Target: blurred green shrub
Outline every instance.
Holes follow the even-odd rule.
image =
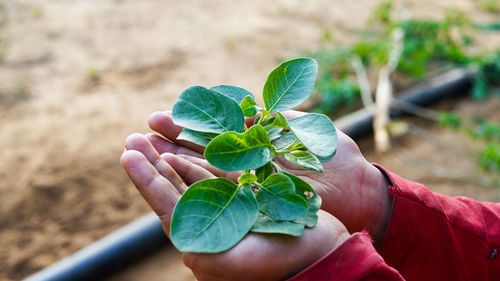
[[[442,20],[438,21],[414,19],[396,19],[392,17],[392,2],[386,1],[381,3],[375,8],[370,20],[372,27],[362,31],[363,38],[353,45],[335,49],[320,49],[307,54],[318,59],[320,67],[319,80],[317,84],[316,92],[321,98],[321,102],[312,110],[330,115],[340,107],[351,107],[360,96],[360,92],[355,73],[351,63],[352,57],[356,55],[360,57],[367,72],[374,72],[387,63],[389,52],[392,46],[391,33],[396,28],[402,29],[404,36],[402,55],[396,70],[397,77],[405,77],[415,80],[427,79],[426,74],[432,69],[452,66],[473,67],[477,70],[472,95],[478,99],[484,99],[490,91],[490,86],[497,86],[500,82],[500,51],[493,54],[479,55],[468,54],[468,47],[474,43],[471,35],[475,28],[482,28],[478,25],[472,23],[465,13],[457,10],[448,10]]]

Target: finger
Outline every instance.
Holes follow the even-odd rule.
[[[257,112],[257,114],[253,117],[246,118],[245,121],[247,127],[251,127],[254,123],[256,118],[262,115],[262,113],[261,112]]]
[[[128,150],[123,153],[120,160],[121,163],[128,175],[142,196],[153,210],[160,218],[162,222],[164,230],[168,236],[170,226],[171,216],[175,206],[180,197],[179,193],[173,185],[168,180],[161,176],[155,168],[141,152],[133,150]]]
[[[195,144],[184,140],[177,140],[178,135],[179,135],[183,128],[181,126],[175,125],[172,119],[171,112],[154,112],[150,117],[148,122],[151,129],[159,133],[169,140],[176,144],[190,149],[194,151],[199,153],[203,153],[204,147]]]
[[[207,170],[211,173],[217,177],[224,177],[229,179],[235,182],[237,182],[238,177],[241,175],[241,172],[229,172],[219,169],[212,165],[206,160],[201,158],[195,157],[188,155],[184,155],[180,154],[178,156],[183,158]]]
[[[159,154],[168,153],[177,154],[181,154],[190,155],[196,157],[203,158],[203,155],[188,148],[181,146],[155,134],[147,134],[146,137],[150,142]]]
[[[128,150],[135,150],[141,152],[159,173],[174,185],[177,190],[181,193],[185,191],[187,187],[180,176],[178,175],[172,167],[163,160],[150,142],[144,135],[135,133],[129,136],[126,140],[125,145]]]
[[[200,180],[211,178],[215,178],[216,176],[207,170],[185,159],[170,153],[166,153],[161,155],[161,156],[168,164],[172,166],[179,175],[183,178],[185,182],[189,185]]]

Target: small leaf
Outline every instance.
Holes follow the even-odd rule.
[[[318,64],[314,59],[308,58],[299,58],[284,62],[270,73],[264,86],[263,93],[263,97],[266,109],[271,113],[277,111],[282,111],[289,110],[297,106],[309,98],[313,90],[318,70]]]
[[[334,126],[330,119],[326,115],[314,113],[310,113],[300,117],[288,120],[289,127],[297,137],[312,153],[316,154],[321,161],[325,162],[331,159],[335,155],[337,147],[337,134]]]
[[[243,113],[239,105],[236,101],[213,90],[210,90],[200,86],[193,86],[184,91],[179,97],[173,107],[172,116],[174,123],[178,125],[195,131],[217,133],[223,133],[229,131],[243,132],[245,122]]]
[[[243,184],[247,184],[252,183],[257,181],[257,176],[253,174],[246,172],[245,172],[238,178],[238,182],[243,185]]]
[[[277,221],[270,218],[260,213],[254,225],[249,231],[259,233],[277,233],[289,235],[298,237],[302,235],[304,230],[304,224],[301,224],[288,221]]]
[[[203,180],[195,183],[188,188],[175,207],[172,218],[171,227],[171,239],[174,245],[179,251],[192,252],[215,253],[227,250],[239,242],[246,234],[254,224],[258,215],[258,206],[255,197],[249,188],[240,188],[228,179],[222,178]]]
[[[285,154],[285,158],[289,161],[293,163],[306,169],[311,170],[318,172],[323,172],[323,167],[321,163],[317,157],[307,152],[303,151],[292,151],[294,152],[287,153]]]
[[[322,201],[320,196],[316,194],[313,188],[306,182],[300,178],[294,175],[284,172],[284,174],[290,178],[295,185],[296,193],[303,197],[308,203],[308,211],[302,216],[293,221],[293,222],[304,224],[308,227],[313,227],[317,222],[318,218],[317,213],[321,206]]]
[[[248,96],[250,96],[252,100],[255,98],[253,94],[247,90],[239,87],[227,85],[218,85],[220,86],[216,86],[209,88],[216,91],[234,100],[239,104],[241,104],[244,99]]]
[[[199,145],[201,146],[205,146],[214,138],[218,135],[217,133],[213,133],[201,132],[192,130],[185,128],[183,128],[183,129],[176,139],[181,140],[186,140]]]
[[[261,189],[257,195],[257,199],[259,203],[259,208],[262,213],[276,220],[282,221],[293,220],[305,214],[308,208],[307,201],[302,197],[296,194],[295,193],[295,189],[292,180],[284,175],[276,174],[272,174],[260,185]]]
[[[274,158],[273,149],[268,136],[264,128],[259,125],[255,125],[244,133],[227,132],[216,137],[207,145],[204,155],[208,162],[220,169],[227,171],[235,171],[256,169],[266,164]]]
[[[262,116],[263,115],[260,115],[256,117],[254,121],[254,124],[258,124]]]
[[[262,183],[263,182],[273,173],[273,168],[271,163],[269,161],[269,163],[261,167],[256,169],[255,171],[256,177],[257,175],[258,182]]]
[[[273,126],[281,127],[281,128],[285,129],[289,129],[288,125],[288,121],[287,119],[282,113],[278,112],[277,113],[273,122]]]
[[[255,101],[252,97],[248,96],[246,96],[241,103],[240,106],[242,109],[245,117],[254,117],[257,113],[258,110],[256,106],[257,105]]]
[[[266,126],[272,123],[272,120],[273,116],[271,116],[271,114],[264,109],[260,108],[259,111],[261,114],[256,117],[254,121],[254,124],[258,124],[264,126]],[[264,120],[261,120],[262,119]]]
[[[281,137],[283,129],[281,128],[269,128],[271,129],[266,129],[266,131],[271,141],[272,141],[280,137]]]
[[[293,133],[289,132],[282,135],[278,138],[274,139],[272,142],[273,146],[278,150],[283,150],[288,148],[292,145],[298,140],[297,138]]]

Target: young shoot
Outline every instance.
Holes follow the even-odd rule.
[[[178,202],[172,215],[171,240],[176,248],[185,252],[215,253],[225,251],[239,242],[248,232],[277,233],[295,236],[301,236],[305,227],[313,227],[318,220],[317,213],[321,205],[321,200],[310,185],[298,177],[283,171],[274,161],[279,156],[303,168],[318,172],[323,172],[322,163],[331,159],[336,154],[337,134],[331,120],[323,114],[309,113],[297,118],[288,120],[282,112],[292,109],[308,99],[312,94],[318,69],[317,62],[309,58],[297,58],[283,63],[271,72],[264,86],[263,92],[264,108],[258,106],[252,93],[239,87],[224,85],[209,88],[194,86],[182,92],[174,105],[172,114],[174,122],[184,128],[178,138],[192,142],[205,147],[204,156],[211,165],[226,171],[242,171],[237,183],[225,178],[207,179],[196,182],[189,187]],[[245,118],[253,118],[252,126],[245,122]]]

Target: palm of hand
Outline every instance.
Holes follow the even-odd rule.
[[[322,197],[322,209],[340,219],[351,233],[365,229],[369,231],[374,239],[376,246],[380,245],[385,233],[385,229],[391,212],[392,200],[387,190],[387,181],[379,170],[366,161],[355,142],[342,132],[338,130],[338,144],[337,153],[331,161],[323,163],[324,173],[319,173],[305,170],[278,157],[277,162],[285,169],[299,176],[313,186],[318,194]],[[180,155],[191,162],[207,169],[214,175],[218,177],[226,177],[237,181],[238,173],[230,173],[219,170],[208,164],[203,158],[203,148],[184,141],[175,141],[182,128],[174,124],[169,113],[157,112],[150,117],[149,126],[165,138],[149,134],[148,138],[160,154],[166,152]],[[305,114],[297,111],[289,111],[284,113],[289,118],[295,118]],[[188,176],[183,179],[189,184],[202,178],[196,178],[192,182]],[[247,120],[247,125],[251,126],[252,120]],[[168,142],[164,138],[173,141]]]
[[[200,280],[276,280],[292,275],[321,257],[348,237],[346,226],[349,231],[358,231],[364,228],[371,230],[368,222],[378,220],[372,216],[380,204],[380,189],[367,189],[367,186],[384,186],[385,181],[378,170],[368,163],[361,154],[355,143],[343,133],[339,132],[339,144],[337,154],[333,160],[324,164],[325,171],[321,174],[304,170],[286,161],[276,160],[283,168],[301,177],[312,185],[323,199],[322,211],[319,212],[319,222],[314,228],[306,230],[302,237],[298,238],[275,235],[250,234],[232,249],[218,254],[201,254],[183,253],[183,259]],[[126,142],[127,151],[122,155],[122,164],[143,197],[162,220],[165,232],[169,235],[170,219],[174,206],[188,185],[204,178],[225,177],[235,180],[239,174],[222,171],[210,165],[202,156],[203,148],[184,141],[176,141],[176,137],[182,129],[174,124],[169,114],[163,113],[154,113],[149,120],[150,127],[161,135],[131,135]],[[332,214],[339,218],[343,223],[336,219]],[[378,232],[374,226],[373,231]]]
[[[230,250],[217,254],[201,254],[183,253],[183,262],[192,269],[197,279],[206,281],[217,280],[282,280],[295,274],[326,254],[347,238],[349,234],[343,225],[336,219],[325,212],[320,212],[318,224],[313,229],[307,229],[301,237],[267,234],[267,235],[251,233]]]
[[[249,234],[234,247],[227,251],[216,254],[204,254],[182,253],[185,264],[192,269],[197,278],[203,280],[280,280],[293,275],[320,258],[350,236],[344,225],[335,218],[326,212],[320,210],[318,223],[314,228],[306,229],[303,236],[297,238],[280,235]],[[184,181],[193,182],[203,178],[216,177],[213,173],[208,170],[185,159],[172,154],[159,155],[151,143],[145,136],[138,134],[130,135],[126,142],[127,151],[123,153],[121,160],[122,164],[130,177],[144,198],[161,219],[165,232],[169,234],[171,215],[175,205],[182,193],[187,187]],[[163,141],[164,145],[173,145]],[[216,172],[213,167],[208,167]],[[230,177],[235,175],[226,175]]]

